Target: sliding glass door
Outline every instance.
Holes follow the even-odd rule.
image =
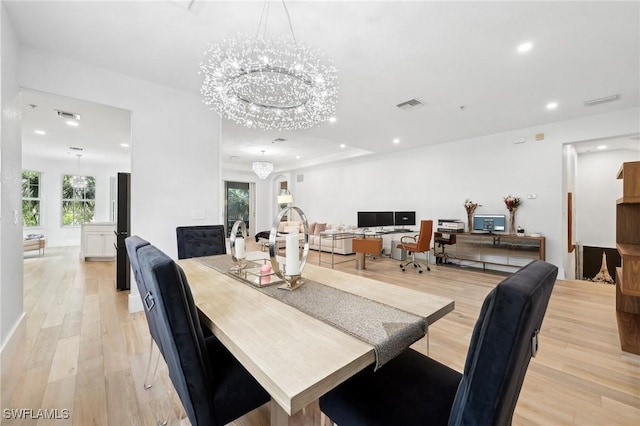
[[[237,182],[225,181],[225,217],[226,233],[228,237],[234,223],[238,220],[244,221],[250,236],[255,234],[253,221],[250,219],[254,217],[255,200],[254,191],[254,184],[246,182]]]

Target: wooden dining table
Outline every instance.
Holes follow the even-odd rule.
[[[193,293],[195,303],[203,316],[202,321],[271,395],[271,425],[288,425],[290,416],[375,361],[374,346],[253,288],[233,277],[208,266],[197,258],[176,261],[184,270]],[[308,279],[400,309],[427,319],[429,325],[455,309],[453,300],[314,265],[307,264],[303,276]]]

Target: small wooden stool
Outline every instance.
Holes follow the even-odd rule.
[[[366,269],[366,254],[379,255],[382,251],[382,238],[370,238],[368,239],[353,239],[352,245],[353,249],[356,254],[356,269],[361,270]]]

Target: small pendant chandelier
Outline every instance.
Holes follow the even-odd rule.
[[[83,189],[87,187],[87,180],[86,176],[81,176],[80,173],[80,159],[82,155],[83,154],[76,154],[77,158],[77,171],[78,173],[76,175],[72,176],[70,183],[73,189]]]
[[[252,169],[257,176],[263,180],[267,178],[271,173],[274,169],[274,166],[272,162],[261,160],[263,161],[254,161],[252,164]],[[263,159],[266,151],[262,150]]]

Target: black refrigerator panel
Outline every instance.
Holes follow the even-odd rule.
[[[117,173],[117,209],[116,238],[116,286],[117,290],[130,290],[130,266],[125,244],[125,240],[130,234],[130,173]]]
[[[130,173],[117,173],[117,223],[116,230],[120,233],[129,233],[130,229]]]

